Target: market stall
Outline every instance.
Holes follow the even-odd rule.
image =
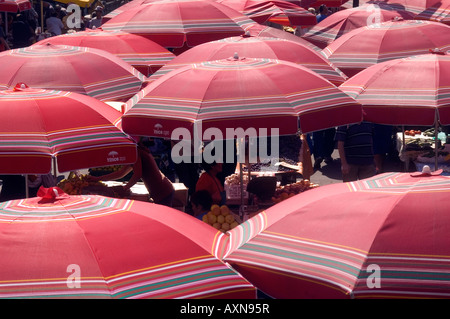
[[[117,198],[127,198],[141,201],[152,202],[151,197],[143,182],[138,182],[130,188],[130,193],[123,193],[123,187],[126,183],[126,178],[118,181],[92,181],[87,177],[91,175],[96,176],[103,175],[111,170],[117,169],[118,166],[112,166],[90,170],[90,174],[80,174],[72,171],[65,179],[61,180],[58,186],[66,193],[70,195],[89,195],[87,194],[99,195]],[[187,204],[188,190],[183,183],[173,183],[175,191],[172,207],[184,212]]]
[[[424,131],[412,129],[397,133],[396,146],[401,161],[405,162],[405,167],[407,171],[411,162],[416,166],[416,171],[421,171],[424,165],[433,165],[436,161],[436,155],[437,153],[437,169],[443,169],[446,173],[450,172],[450,144],[447,143],[448,135],[444,132],[438,132],[438,142],[437,140],[438,150],[436,154],[435,146],[435,127]]]

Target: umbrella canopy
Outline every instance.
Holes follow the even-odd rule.
[[[91,298],[141,299],[234,298],[256,299],[256,292],[253,286],[213,255],[211,248],[215,239],[219,236],[216,229],[185,213],[168,207],[150,203],[92,195],[67,196],[59,188],[40,189],[39,197],[0,203],[1,253],[0,298]]]
[[[271,22],[287,26],[297,26],[310,27],[316,24],[317,22],[316,16],[303,8],[293,3],[281,0],[244,0],[246,1],[238,0],[215,0],[218,2],[228,6],[249,17],[253,20],[261,24],[268,22]]]
[[[22,82],[34,88],[52,89],[69,91],[88,95],[104,101],[125,101],[138,92],[145,80],[144,76],[130,65],[111,53],[96,49],[81,47],[48,44],[28,46],[29,47],[1,52],[2,70],[0,74],[0,89],[6,89],[14,87],[17,83]]]
[[[111,19],[116,16],[123,12],[130,10],[130,9],[138,7],[148,3],[160,1],[162,0],[132,0],[128,2],[121,5],[117,8],[105,15],[102,19],[102,24],[103,24]]]
[[[175,128],[187,128],[193,134],[193,125],[201,121],[202,133],[209,128],[218,128],[226,137],[226,129],[240,127],[245,130],[249,128],[264,129],[279,128],[279,135],[294,134],[298,131],[298,117],[302,133],[337,126],[339,122],[347,124],[362,121],[361,107],[352,99],[318,74],[300,65],[285,61],[277,60],[233,57],[228,59],[191,64],[168,73],[150,84],[128,102],[128,107],[123,117],[123,129],[130,134],[139,135],[156,135],[162,137],[170,137]],[[292,81],[292,79],[302,79],[302,81]]]
[[[171,71],[189,64],[198,63],[205,61],[219,60],[228,58],[236,52],[240,55],[250,58],[263,58],[283,60],[299,64],[308,68],[322,76],[335,85],[338,86],[344,82],[347,78],[342,72],[316,51],[305,45],[285,39],[245,36],[232,37],[199,45],[184,52],[168,63],[149,79],[154,80]]]
[[[143,35],[167,48],[193,47],[199,44],[231,36],[235,36],[244,34],[244,29],[246,25],[254,24],[255,22],[242,14],[224,5],[211,0],[163,0],[161,1],[145,3],[136,7],[130,8],[104,23],[101,27],[105,30],[119,30],[131,33]]]
[[[416,15],[420,13],[428,8],[441,2],[443,1],[441,0],[385,0],[386,3],[394,8],[397,8],[401,10],[405,10],[412,13],[412,14]]]
[[[450,298],[450,279],[448,275],[450,260],[450,218],[447,207],[450,190],[450,177],[428,175],[417,177],[404,173],[384,173],[373,178],[354,182],[325,185],[295,196],[271,207],[228,232],[230,246],[223,259],[259,289],[275,298]]]
[[[416,55],[429,53],[429,50],[435,48],[445,51],[450,50],[450,26],[435,22],[408,20],[402,21],[392,21],[359,28],[349,32],[333,42],[323,50],[323,54],[335,65],[347,75],[350,77],[372,65],[389,60]]]
[[[48,174],[52,167],[52,158],[56,158],[58,170],[63,172],[94,167],[101,167],[111,165],[132,164],[137,160],[136,145],[133,139],[121,131],[116,125],[121,119],[122,113],[106,104],[91,97],[75,93],[61,91],[23,88],[19,86],[13,90],[0,91],[0,108],[2,116],[2,122],[0,136],[0,174]]]
[[[405,19],[412,19],[413,15],[405,11],[397,10],[387,5],[381,4],[369,4],[358,7],[344,10],[334,13],[325,19],[321,21],[304,34],[302,38],[309,41],[315,45],[323,49],[324,48],[343,35],[357,28],[383,22],[390,21],[397,17],[401,17]]]
[[[316,8],[322,5],[323,4],[327,6],[329,8],[335,7],[339,7],[341,6],[349,0],[302,0],[302,6],[306,8],[307,7],[312,7]]]
[[[32,8],[32,3],[28,0],[0,0],[0,12],[8,12],[15,13],[18,11],[24,11],[28,10]]]
[[[288,32],[275,28],[256,23],[247,27],[246,28],[246,35],[261,37],[272,37],[277,38],[284,39],[300,43],[300,44],[305,45],[316,51],[320,52],[322,49],[318,47],[310,42],[299,37],[289,32]]]
[[[360,72],[341,85],[339,88],[354,98],[363,105],[365,120],[376,123],[395,125],[406,125],[431,126],[435,123],[436,117],[441,125],[450,125],[450,102],[448,95],[450,84],[450,77],[448,71],[450,67],[450,56],[443,53],[437,52],[384,62],[372,66]]]
[[[103,50],[113,54],[126,62],[135,68],[140,72],[146,76],[151,75],[176,56],[174,54],[155,42],[139,35],[118,31],[104,31],[100,29],[91,30],[87,28],[85,31],[70,33],[49,38],[40,41],[34,45],[39,45],[47,43],[51,43],[55,45],[62,45],[82,47],[86,47]]]
[[[440,2],[438,2],[415,16],[415,19],[420,20],[427,20],[434,21],[450,25],[450,1],[443,0]]]

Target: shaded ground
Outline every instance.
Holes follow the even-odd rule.
[[[331,184],[336,183],[342,183],[341,164],[338,152],[336,148],[332,155],[334,161],[330,164],[326,164],[323,161],[320,169],[315,171],[310,180],[314,183],[321,185]],[[384,172],[405,172],[405,165],[403,161],[402,163],[396,154],[392,154],[386,158],[384,165]],[[415,167],[412,165],[412,169]]]

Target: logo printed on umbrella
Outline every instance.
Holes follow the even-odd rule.
[[[120,156],[119,155],[118,157],[119,153],[115,151],[111,151],[108,153],[107,162],[109,163],[118,162],[122,162],[126,160],[126,157]]]
[[[169,131],[167,130],[164,131],[163,129],[163,125],[158,123],[154,125],[154,134],[166,136],[169,136]]]

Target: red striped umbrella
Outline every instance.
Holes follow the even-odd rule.
[[[287,26],[297,26],[310,27],[316,24],[317,22],[316,16],[303,8],[295,4],[281,0],[244,0],[246,1],[238,0],[215,0],[218,2],[228,6],[242,13],[258,23],[262,24],[267,22],[271,22]]]
[[[18,11],[24,11],[28,10],[32,8],[31,2],[28,0],[0,0],[0,12],[8,12],[15,13]]]
[[[245,28],[246,34],[251,36],[264,37],[272,37],[277,38],[284,39],[300,43],[300,44],[305,45],[318,52],[323,50],[310,42],[299,37],[289,32],[288,32],[275,28],[256,23]]]
[[[358,7],[344,10],[334,13],[325,19],[321,21],[304,34],[302,38],[309,41],[315,45],[323,49],[324,48],[343,35],[355,29],[374,24],[390,21],[397,17],[401,17],[405,19],[412,19],[413,15],[399,9],[394,9],[388,5],[378,4],[369,4]]]
[[[39,41],[36,45],[51,43],[55,45],[61,45],[82,47],[86,47],[103,50],[113,54],[126,62],[135,68],[140,72],[146,76],[151,75],[164,65],[175,57],[175,55],[155,42],[139,35],[118,31],[104,31],[100,29],[91,30],[86,28],[86,31],[71,33],[49,38]]]
[[[211,298],[217,299],[256,298],[256,288],[214,256],[212,249],[214,241],[223,234],[205,223],[183,212],[164,206],[145,202],[91,195],[68,196],[57,188],[45,189],[41,188],[38,197],[0,203],[0,252],[2,256],[0,263],[0,298],[57,298],[172,299]]]
[[[450,298],[450,216],[448,212],[448,199],[450,195],[450,177],[429,175],[414,177],[406,173],[384,173],[373,178],[354,182],[332,184],[318,187],[290,198],[262,212],[229,231],[229,250],[224,250],[224,260],[262,291],[275,298],[321,298]]]
[[[415,19],[420,20],[427,20],[434,21],[450,25],[450,1],[442,0],[441,2],[437,2],[437,3],[429,7],[425,10],[415,16]]]
[[[405,10],[412,13],[412,14],[416,15],[420,13],[430,7],[443,1],[441,0],[385,0],[387,4],[388,4],[394,8],[397,8],[401,10]]]
[[[372,65],[382,62],[416,55],[429,53],[430,49],[438,48],[443,51],[450,50],[450,26],[435,22],[408,20],[403,21],[394,21],[386,22],[356,29],[349,32],[333,42],[323,50],[323,53],[328,59],[348,76],[350,77]]]
[[[307,46],[299,43],[284,39],[246,36],[232,37],[199,45],[184,52],[168,63],[150,78],[152,82],[165,74],[173,70],[189,64],[198,63],[205,61],[209,61],[225,59],[231,56],[237,51],[239,55],[251,58],[263,58],[283,60],[299,64],[308,68],[322,76],[335,85],[338,86],[344,82],[347,78],[344,74],[319,53]]]
[[[376,123],[396,125],[407,125],[430,126],[434,125],[437,119],[441,125],[450,125],[450,119],[450,77],[447,71],[450,67],[450,55],[438,53],[420,55],[383,62],[372,66],[355,75],[339,87],[342,90],[362,104],[365,114],[365,120]]]
[[[46,174],[51,171],[52,163],[55,157],[58,170],[63,172],[94,167],[101,167],[110,165],[133,164],[136,160],[136,145],[134,140],[120,130],[116,125],[121,119],[121,113],[108,105],[91,97],[75,93],[51,90],[22,88],[19,86],[13,90],[0,91],[0,109],[2,122],[0,136],[0,173],[9,174]]]
[[[143,5],[146,4],[154,2],[161,1],[162,0],[132,0],[120,6],[107,14],[102,18],[102,24],[103,24],[121,13],[129,10]]]
[[[254,24],[255,22],[242,14],[226,6],[211,0],[163,0],[161,1],[145,3],[137,7],[130,8],[114,17],[102,25],[103,30],[119,30],[131,33],[143,35],[167,48],[180,48],[184,46],[191,47],[207,42],[227,37],[244,34],[245,25]]]
[[[111,53],[96,49],[80,47],[53,45],[48,43],[41,45],[34,45],[29,47],[7,51],[0,53],[0,59],[2,63],[2,71],[0,75],[0,89],[6,89],[14,87],[19,82],[27,83],[30,87],[68,91],[89,95],[103,101],[125,101],[138,92],[144,82],[145,77],[133,67]]]
[[[341,6],[349,0],[307,0],[302,0],[302,5],[306,7],[312,7],[317,8],[322,5],[322,4],[327,6],[328,8],[339,7]],[[350,1],[354,1],[352,0],[350,0]]]
[[[335,86],[316,73],[300,65],[285,61],[277,60],[233,57],[228,59],[191,64],[173,71],[151,83],[128,102],[128,107],[123,117],[123,130],[129,134],[165,137],[171,137],[175,128],[186,128],[193,137],[195,123],[201,123],[201,137],[208,128],[219,129],[224,138],[227,133],[227,128],[259,129],[278,129],[280,135],[295,134],[298,129],[298,116],[302,133],[337,126],[339,122],[347,124],[362,121],[361,107]],[[295,82],[291,79],[303,79]]]

